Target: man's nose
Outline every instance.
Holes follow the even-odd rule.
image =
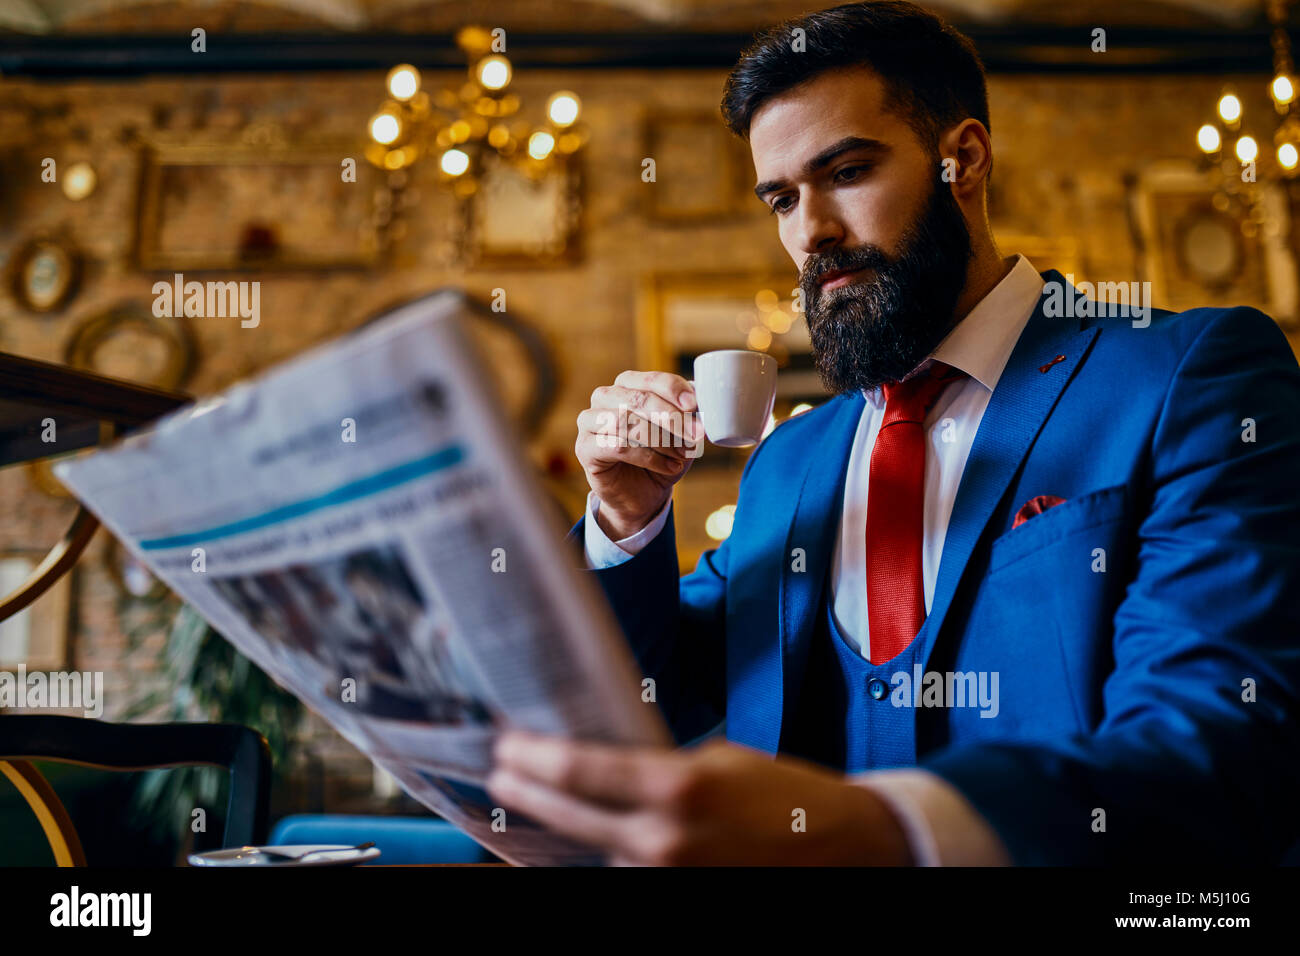
[[[799,252],[806,256],[825,254],[844,241],[845,231],[832,203],[827,202],[813,193],[802,199],[795,213],[798,217],[796,237]]]

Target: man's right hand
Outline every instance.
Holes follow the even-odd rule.
[[[703,429],[695,415],[696,401],[693,386],[680,376],[665,372],[623,371],[611,386],[598,387],[591,395],[591,407],[578,414],[575,453],[583,467],[590,487],[600,500],[596,521],[607,536],[616,541],[634,534],[649,524],[670,497],[673,485],[688,471],[692,460],[703,450]]]

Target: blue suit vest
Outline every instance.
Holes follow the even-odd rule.
[[[781,750],[847,773],[915,765],[917,757],[915,716],[911,706],[900,706],[899,701],[912,702],[911,694],[893,693],[900,671],[910,678],[922,643],[914,639],[897,657],[874,666],[847,642],[835,623],[829,599],[824,601],[812,642],[802,688],[782,737]]]

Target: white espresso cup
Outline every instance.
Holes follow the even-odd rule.
[[[725,447],[742,447],[752,445],[760,441],[767,426],[773,407],[776,389],[777,363],[770,355],[751,350],[718,350],[699,355],[694,361],[694,384],[699,416],[707,437],[714,444]]]

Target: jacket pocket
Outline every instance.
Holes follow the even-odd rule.
[[[989,573],[1016,562],[1044,548],[1082,531],[1124,518],[1131,506],[1128,485],[1116,485],[1074,497],[1032,518],[998,537],[991,543]]]

